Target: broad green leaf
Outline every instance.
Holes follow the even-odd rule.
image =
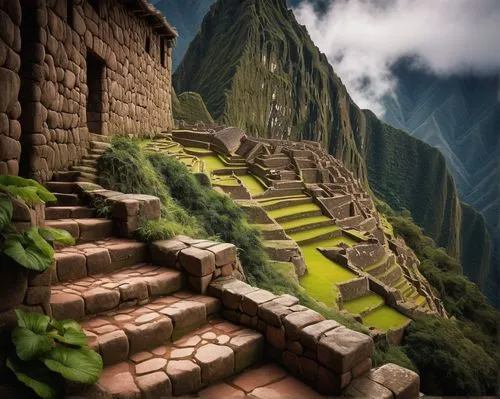
[[[41,236],[47,241],[52,242],[56,242],[62,245],[74,245],[75,241],[71,234],[68,231],[49,227],[44,228],[39,228],[38,230]]]
[[[44,363],[49,369],[62,375],[67,380],[89,384],[96,383],[102,373],[103,364],[101,356],[92,350],[86,348],[74,349],[63,346],[59,346],[54,348],[42,359]]]
[[[34,180],[22,178],[23,177],[3,175],[4,176],[0,176],[0,190],[9,193],[10,195],[14,195],[28,203],[33,204],[44,202],[52,202],[57,200],[55,196],[42,185]],[[29,188],[29,190],[17,190],[21,188]],[[33,197],[33,193],[35,193],[36,198]]]
[[[30,228],[23,235],[15,234],[9,234],[5,236],[5,241],[3,247],[4,253],[16,262],[27,269],[39,271],[44,271],[51,265],[54,255],[54,250],[43,238],[38,232],[37,228]]]
[[[86,346],[88,342],[88,339],[81,327],[76,321],[70,320],[56,321],[58,320],[52,320],[51,325],[57,330],[50,333],[51,336],[59,342],[71,345],[82,346]]]
[[[54,399],[58,397],[57,390],[53,388],[58,384],[51,376],[49,371],[43,367],[41,363],[38,362],[34,363],[33,362],[27,363],[22,362],[17,359],[9,357],[6,362],[7,367],[15,374],[17,379],[36,393],[41,399]]]
[[[15,327],[11,334],[11,337],[16,349],[17,356],[22,360],[27,361],[37,358],[48,352],[52,349],[53,340],[45,334],[38,334],[24,327]]]
[[[34,312],[25,312],[19,309],[15,310],[19,327],[23,327],[28,329],[36,333],[41,334],[46,333],[50,320],[48,316],[44,315]]]
[[[13,210],[13,206],[11,200],[7,197],[0,197],[0,231],[2,231],[9,226],[10,223],[12,218]]]

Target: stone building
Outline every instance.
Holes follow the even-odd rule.
[[[141,135],[168,129],[172,126],[171,99],[171,49],[177,33],[164,17],[146,0],[0,0],[0,173],[33,177],[42,182],[50,180],[55,171],[67,169],[77,163],[88,152],[90,133],[104,135],[126,134]]]

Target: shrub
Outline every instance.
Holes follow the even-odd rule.
[[[64,380],[87,384],[94,384],[99,378],[104,364],[99,354],[89,349],[87,345],[87,337],[77,322],[70,320],[58,321],[37,313],[27,313],[20,310],[16,310],[18,326],[11,333],[13,348],[6,361],[7,367],[14,373],[18,380],[31,389],[40,397],[46,399],[61,397],[64,386]]]

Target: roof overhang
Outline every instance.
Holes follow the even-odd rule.
[[[159,36],[164,37],[169,40],[172,40],[178,37],[178,33],[175,28],[171,25],[162,13],[147,0],[122,0],[122,3],[126,5],[135,14],[139,17],[145,19],[147,22]]]

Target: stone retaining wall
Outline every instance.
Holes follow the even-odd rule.
[[[158,34],[151,23],[118,0],[99,1],[95,9],[87,0],[62,1],[56,0],[21,0],[23,15],[21,29],[22,34],[21,103],[24,111],[21,117],[23,154],[22,159],[23,174],[30,175],[39,181],[49,181],[55,171],[66,169],[75,164],[86,154],[89,146],[89,132],[106,135],[121,134],[149,134],[172,128],[173,123],[171,109],[171,54],[170,41]]]
[[[20,55],[21,45],[21,34],[20,30],[21,20],[21,8],[19,0],[11,0],[0,2],[0,86],[1,90],[0,97],[0,175],[8,174],[13,175],[18,175],[19,171],[19,163],[21,152],[21,146],[20,142],[21,132],[21,126],[18,120],[21,114],[21,105],[19,101],[20,82],[19,73],[21,65]]]

